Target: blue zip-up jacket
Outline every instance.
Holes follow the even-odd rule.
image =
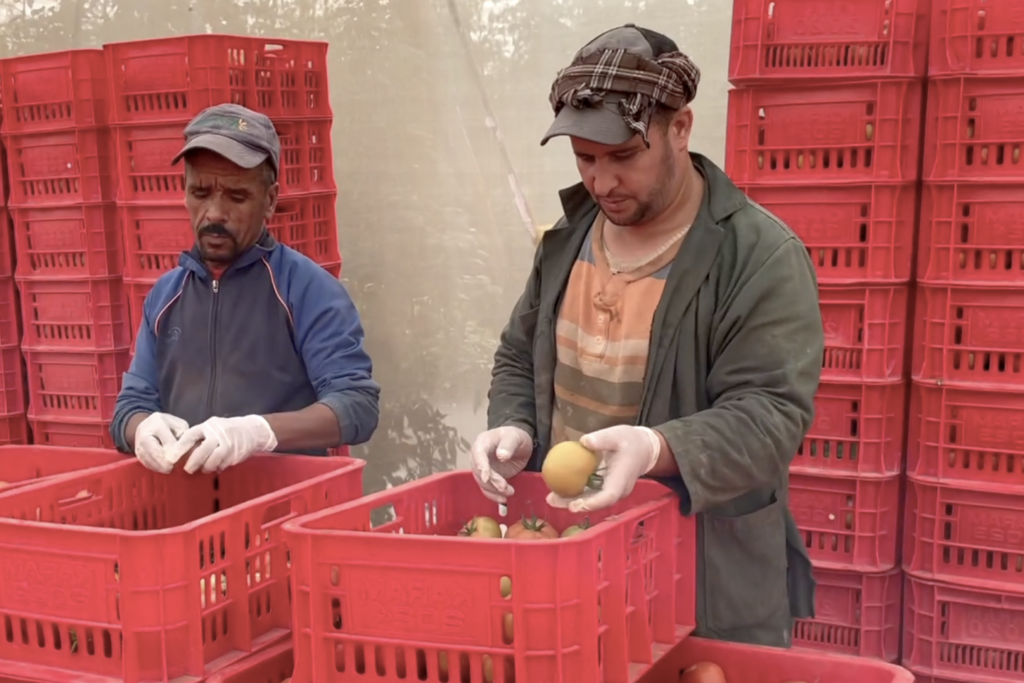
[[[214,416],[227,417],[297,411],[319,402],[331,407],[338,419],[343,444],[355,445],[368,441],[378,425],[380,388],[372,378],[372,362],[363,347],[364,334],[357,310],[342,284],[307,257],[275,241],[266,230],[260,240],[214,281],[195,248],[181,255],[178,267],[160,277],[145,300],[143,320],[138,331],[134,360],[124,377],[110,429],[118,449],[129,452],[125,431],[129,418],[138,413],[162,412],[172,414],[195,426]],[[321,456],[327,450],[306,452]]]

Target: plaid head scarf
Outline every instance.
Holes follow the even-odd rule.
[[[600,105],[609,92],[626,95],[619,103],[619,109],[626,124],[640,135],[649,147],[648,130],[656,102],[677,110],[690,103],[695,97],[700,78],[700,70],[690,58],[681,52],[671,52],[649,59],[623,49],[607,49],[597,51],[585,57],[576,56],[571,65],[559,72],[552,86],[549,100],[556,116],[565,105],[580,109]]]

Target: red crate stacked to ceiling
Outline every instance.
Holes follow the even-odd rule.
[[[906,574],[903,661],[921,683],[1009,683],[1024,680],[1024,157],[1024,3],[1013,0],[936,0],[930,49],[923,192],[917,266],[918,291],[914,333],[904,557]]]
[[[6,205],[5,153],[0,141],[0,445],[28,443],[29,430],[26,416],[27,396],[24,369],[19,347],[21,334],[16,285],[14,279],[15,260],[13,227],[10,221],[9,211]],[[2,88],[0,88],[0,125],[2,125]]]
[[[919,183],[922,102],[927,55],[929,2],[925,0],[853,0],[837,3],[798,0],[734,0],[729,103],[726,160],[728,174],[749,196],[788,225],[803,241],[816,269],[825,337],[823,376],[815,402],[815,420],[791,467],[790,505],[815,566],[817,583],[816,618],[796,622],[794,645],[896,661],[899,657],[902,579],[898,558],[905,422],[907,323]]]
[[[279,241],[296,249],[338,276],[341,264],[337,238],[336,197],[331,140],[332,112],[330,108],[326,64],[327,43],[304,41],[282,41],[239,36],[199,35],[105,45],[111,84],[115,152],[119,173],[117,208],[125,245],[125,279],[131,304],[133,333],[140,325],[143,300],[159,276],[176,266],[181,252],[189,249],[195,240],[184,204],[183,168],[170,163],[183,144],[183,130],[191,118],[210,105],[232,102],[266,114],[273,120],[281,141],[280,199],[269,229]]]
[[[6,151],[10,214],[13,221],[16,259],[15,277],[20,295],[22,350],[26,363],[29,395],[28,415],[35,443],[74,446],[112,446],[107,430],[122,372],[127,369],[130,338],[127,306],[121,278],[123,255],[114,210],[114,161],[111,155],[106,69],[102,50],[85,49],[28,56],[0,60],[0,87],[3,91],[4,115],[1,130]]]

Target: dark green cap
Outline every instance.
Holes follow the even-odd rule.
[[[271,120],[265,115],[236,104],[221,104],[202,110],[186,127],[184,133],[186,143],[172,161],[172,165],[177,163],[189,150],[206,149],[222,156],[240,167],[250,169],[258,166],[265,161],[269,161],[278,175],[281,147],[278,135]]]

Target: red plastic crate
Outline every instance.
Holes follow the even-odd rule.
[[[29,439],[28,424],[24,411],[19,413],[0,415],[0,445],[17,444],[27,444]]]
[[[115,350],[130,346],[131,338],[127,297],[120,277],[106,278],[47,280],[24,280],[19,282],[24,330],[23,347],[33,349]]]
[[[0,491],[6,493],[26,485],[36,483],[42,480],[70,474],[93,468],[105,466],[125,461],[130,457],[111,449],[97,449],[81,448],[72,450],[39,446],[15,445],[0,446]]]
[[[902,282],[910,280],[917,193],[916,184],[870,184],[866,185],[808,187],[790,186],[748,185],[742,188],[752,199],[779,218],[797,234],[806,246],[820,283],[884,282]]]
[[[968,482],[1024,486],[1024,391],[1016,392],[979,389],[974,387],[914,382],[910,414],[910,435],[908,447],[908,474],[945,483]]]
[[[319,264],[326,266],[340,262],[335,192],[281,198],[267,227],[276,240],[296,250]]]
[[[453,682],[471,676],[478,681],[485,667],[493,667],[496,683],[508,682],[513,669],[517,681],[634,681],[652,662],[652,645],[672,646],[694,629],[695,569],[695,528],[693,519],[679,515],[678,499],[660,484],[642,480],[625,502],[590,519],[602,523],[586,534],[565,540],[523,541],[458,538],[455,534],[472,516],[494,514],[495,506],[484,498],[469,471],[436,474],[285,525],[293,561],[296,681],[337,682],[359,680],[361,667],[378,673],[376,680],[390,683],[419,670],[418,681],[444,681],[439,669],[445,656]],[[510,499],[507,522],[537,511],[560,530],[580,521],[580,516],[545,506],[546,487],[538,474],[521,474],[516,479],[516,495]],[[504,600],[499,587],[503,576],[510,579],[511,596]],[[373,526],[375,514],[393,511],[393,520]],[[506,620],[511,613],[513,626],[509,635]]]
[[[139,202],[153,202],[182,205],[185,192],[183,165],[172,166],[171,162],[184,144],[183,130],[189,121],[140,125],[121,125],[114,128],[118,174],[117,200],[122,203]]]
[[[1024,349],[1021,344],[1024,334],[1024,288],[947,286],[921,283],[918,287],[918,303],[916,307],[913,358],[913,375],[916,380],[966,382],[992,386],[1024,386]]]
[[[887,286],[848,286],[822,285],[819,289],[819,301],[824,330],[825,347],[822,380],[898,380],[903,378],[909,289],[907,285]]]
[[[923,168],[924,178],[930,180],[1018,180],[1024,175],[1024,74],[1011,77],[951,77],[929,80]]]
[[[40,446],[52,446],[79,449],[85,448],[108,449],[117,448],[110,434],[108,420],[72,420],[66,419],[61,421],[41,420],[30,420],[33,436],[33,443]]]
[[[903,578],[900,568],[883,573],[870,574],[814,568],[816,583],[816,618],[797,620],[794,630],[793,646],[871,658],[896,663],[900,657]]]
[[[206,683],[284,683],[291,678],[294,667],[294,645],[289,641],[273,647],[224,669],[208,678]]]
[[[92,277],[120,275],[124,269],[121,239],[116,220],[116,206],[112,203],[46,207],[32,207],[12,210],[18,259],[17,274],[23,278],[47,278]]]
[[[801,84],[729,90],[726,149],[726,169],[733,181],[740,184],[759,183],[809,183],[898,181],[908,182],[917,180],[920,145],[922,82],[907,80],[891,80],[823,85],[810,88]]]
[[[790,466],[791,471],[807,472],[811,474],[832,472],[858,474],[892,475],[902,472],[903,440],[905,429],[904,401],[906,394],[906,384],[902,382],[872,383],[845,383],[826,380],[820,383],[815,399],[814,422]]]
[[[0,496],[0,543],[4,549],[4,589],[0,594],[0,610],[15,624],[22,623],[33,638],[0,639],[0,675],[14,674],[49,681],[101,676],[125,683],[203,679],[253,653],[287,640],[291,626],[288,548],[279,529],[283,521],[358,497],[362,491],[362,460],[258,454],[218,475],[156,474],[132,460],[49,482],[30,485]],[[64,645],[74,640],[81,644],[79,653]]]
[[[101,49],[77,49],[64,51],[0,59],[0,87],[4,92],[3,120],[0,129],[5,133],[18,133],[70,129],[81,126],[107,125],[109,92],[104,54]]]
[[[176,267],[181,253],[190,249],[195,241],[189,215],[182,202],[169,205],[128,204],[119,206],[120,223],[125,247],[125,278],[137,281],[155,282],[162,274]]]
[[[4,277],[0,279],[0,346],[17,345],[21,339],[21,331],[17,288],[14,278]]]
[[[817,683],[914,683],[913,675],[903,668],[879,661],[858,657],[805,650],[764,647],[690,637],[664,655],[647,675],[642,676],[639,683],[673,683],[679,680],[682,671],[699,662],[711,661],[722,667],[728,683],[781,683],[785,681],[805,681]],[[309,683],[295,679],[295,683]]]
[[[931,42],[928,75],[959,73],[983,74],[988,73],[1024,73],[1024,43],[1020,40],[1024,30],[1024,7],[1014,1],[972,0],[932,0],[934,7],[932,14]]]
[[[951,681],[960,680],[970,683],[1019,683],[1024,676],[1024,595],[1000,593],[966,585],[944,585],[908,575],[905,588],[903,656],[903,664],[924,676],[932,675],[937,683],[948,676]]]
[[[809,553],[815,565],[822,568],[871,572],[887,571],[895,566],[898,560],[898,535],[900,524],[900,476],[883,477],[861,477],[830,475],[814,475],[801,472],[790,472],[790,507]]]
[[[10,189],[10,205],[15,207],[104,202],[114,199],[116,162],[111,156],[111,148],[108,129],[91,127],[58,132],[4,135],[3,141],[7,151]]]
[[[906,518],[904,536],[904,566],[909,571],[942,581],[965,582],[975,586],[985,585],[994,589],[1019,592],[1024,596],[1024,522],[1024,497],[1019,486],[991,484],[986,485],[961,483],[955,487],[910,477],[906,489]]]
[[[26,408],[26,395],[25,374],[20,350],[17,345],[0,347],[0,415],[23,414]]]
[[[3,181],[2,174],[0,174],[0,278],[10,277],[14,273],[15,253],[15,244],[13,228],[7,209],[3,208],[2,196],[3,194],[2,183]],[[0,166],[3,165],[1,157],[0,159]]]
[[[123,374],[129,367],[128,350],[93,352],[89,351],[37,350],[24,349],[29,383],[29,418],[35,420],[62,420],[66,418],[79,418],[109,421],[112,417]]]
[[[336,188],[333,170],[333,152],[331,140],[332,118],[286,121],[274,121],[281,143],[281,170],[279,177],[282,195],[315,192],[334,192]]]
[[[1024,183],[926,183],[923,190],[919,239],[917,274],[919,280],[934,282],[952,282],[1017,285],[1024,284]]]
[[[855,0],[839,3],[826,4],[804,0],[734,0],[729,71],[729,81],[735,84],[761,83],[776,80],[900,77],[923,77],[926,73],[929,29],[929,0]]]
[[[331,116],[326,55],[328,46],[326,42],[302,41],[222,35],[191,35],[169,38],[105,44],[113,94],[112,119],[117,122],[174,121],[186,122],[206,107],[230,101],[274,117],[308,117]]]

